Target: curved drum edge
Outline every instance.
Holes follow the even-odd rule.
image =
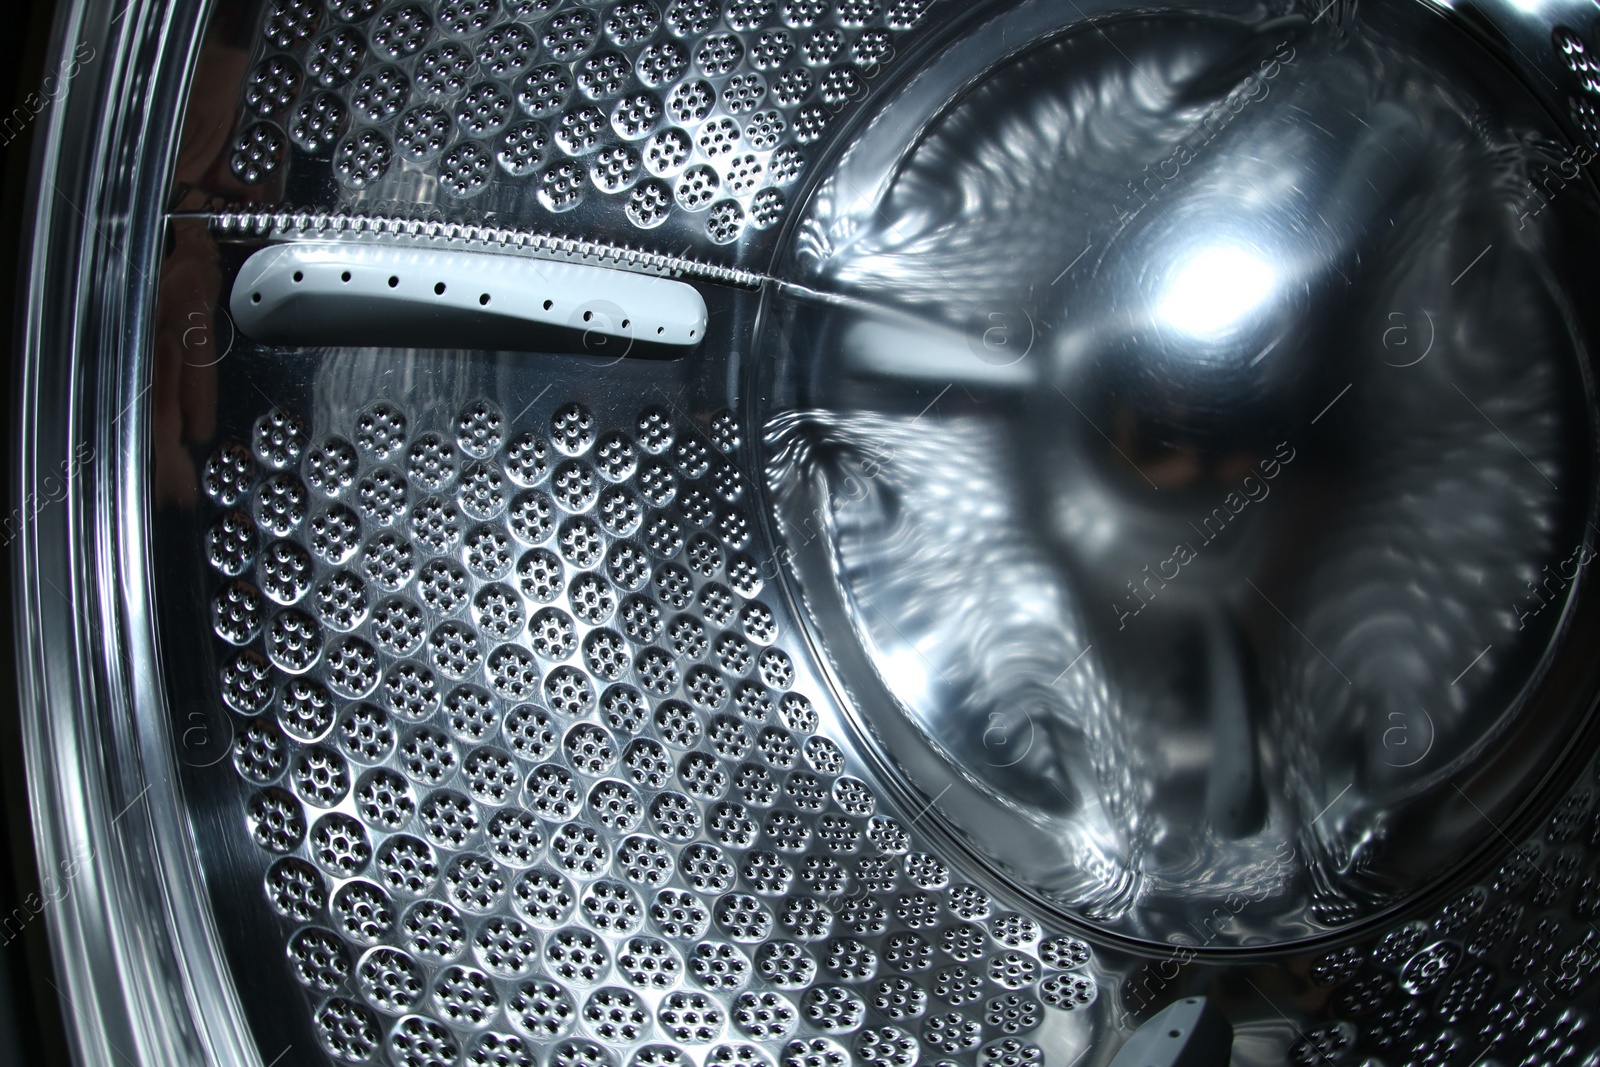
[[[25,754],[39,868],[55,887],[47,917],[63,1014],[77,1062],[95,1067],[120,1063],[261,1063],[220,958],[207,912],[192,905],[205,895],[173,769],[173,745],[159,680],[150,668],[155,637],[142,595],[148,584],[143,553],[148,474],[143,462],[151,421],[145,361],[154,291],[142,284],[159,266],[163,208],[182,109],[210,4],[61,5],[46,66],[67,73],[71,81],[41,122],[35,144],[20,325],[19,531],[14,548],[19,682]]]

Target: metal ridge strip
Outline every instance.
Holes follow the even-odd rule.
[[[557,259],[605,264],[628,270],[677,277],[694,277],[755,290],[772,279],[761,273],[699,261],[689,257],[523,229],[469,222],[340,211],[310,211],[280,208],[172,214],[171,218],[204,218],[219,237],[261,237],[271,239],[328,238],[349,235],[472,246]]]

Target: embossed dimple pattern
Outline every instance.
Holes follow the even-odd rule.
[[[259,27],[252,66],[240,96],[241,121],[229,154],[235,178],[258,185],[291,168],[330,166],[344,200],[377,186],[411,190],[403,199],[460,207],[495,183],[527,184],[538,196],[515,198],[548,216],[561,216],[594,195],[618,200],[618,227],[648,232],[676,213],[711,245],[734,245],[749,231],[774,227],[791,201],[787,193],[825,133],[894,59],[907,34],[926,23],[935,0],[800,3],[642,0],[590,4],[564,0],[462,0],[432,6],[400,0],[339,0],[326,12],[319,0],[273,5]],[[441,195],[418,196],[401,171],[421,174]],[[674,191],[660,181],[689,173]]]
[[[1548,817],[1481,882],[1461,889],[1425,919],[1409,921],[1324,953],[1309,962],[1310,981],[1332,991],[1325,1023],[1306,1027],[1288,1051],[1289,1063],[1302,1064],[1359,1062],[1363,1055],[1406,1063],[1438,1065],[1500,1061],[1527,1065],[1576,1061],[1597,1047],[1591,1019],[1600,954],[1594,849],[1600,845],[1600,816],[1593,811],[1600,760],[1593,760]],[[1073,1006],[1074,990],[1050,977],[1040,984],[1040,999],[1047,1005]],[[1062,950],[1047,941],[1040,957],[1047,962]],[[1085,991],[1083,1004],[1095,999],[1093,987]]]
[[[248,787],[238,823],[262,851],[264,904],[282,920],[289,970],[307,991],[305,1011],[330,1056],[412,1063],[542,1063],[689,1064],[683,1050],[714,1064],[977,1062],[1037,1062],[1029,1036],[1049,1013],[1082,1010],[1097,996],[1088,947],[995,907],[889,815],[818,727],[773,608],[763,600],[765,571],[749,551],[737,423],[728,412],[691,425],[652,408],[614,425],[572,402],[519,426],[482,400],[434,425],[385,402],[365,408],[348,426],[309,427],[287,411],[263,415],[251,446],[224,444],[205,466],[221,696],[238,720],[230,765]],[[1401,965],[1413,987],[1445,987],[1459,966],[1456,953],[1420,944]],[[637,2],[611,14],[598,32],[625,37],[654,17]],[[332,508],[339,507],[342,550],[327,546]]]

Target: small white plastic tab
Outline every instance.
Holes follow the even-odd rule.
[[[311,346],[476,348],[539,351],[585,351],[608,356],[664,354],[699,344],[705,333],[708,310],[698,290],[682,281],[589,265],[473,251],[415,248],[332,241],[273,245],[254,254],[243,264],[232,290],[229,310],[242,333],[262,343]]]

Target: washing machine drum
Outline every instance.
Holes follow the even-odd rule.
[[[22,497],[14,542],[26,753],[41,868],[66,887],[48,918],[68,1027],[81,1062],[734,1067],[1596,1063],[1600,821],[1595,812],[1596,345],[1600,72],[1592,11],[1580,3],[1023,0],[443,0],[186,1],[62,9],[52,54],[62,92],[39,117],[18,388]]]

